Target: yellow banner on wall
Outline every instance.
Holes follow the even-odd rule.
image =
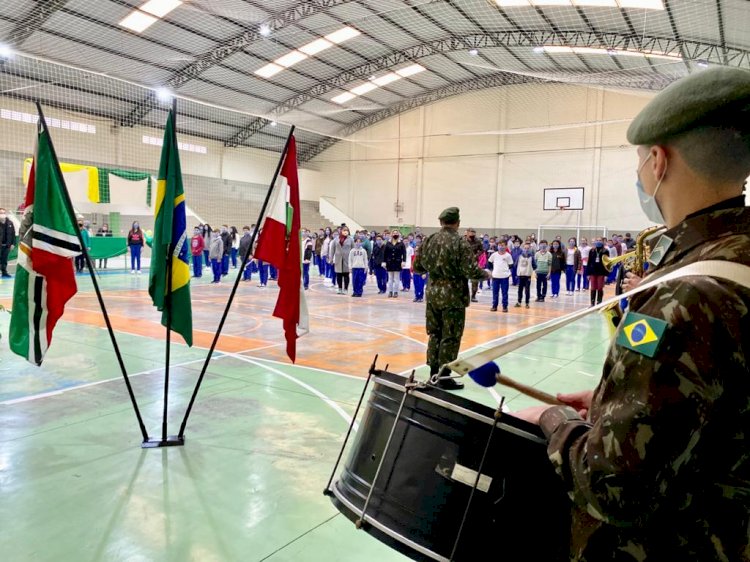
[[[100,202],[99,181],[98,167],[82,165],[61,162],[60,166],[62,173],[72,173],[86,171],[88,176],[87,189],[87,199],[95,204]],[[32,163],[32,158],[28,158],[24,160],[23,177],[24,185],[27,184]]]

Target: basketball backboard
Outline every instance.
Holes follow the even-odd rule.
[[[584,192],[584,187],[569,187],[567,188],[544,188],[544,194],[543,209],[552,211],[567,210],[583,210]]]

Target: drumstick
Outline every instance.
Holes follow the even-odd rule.
[[[503,385],[514,389],[525,395],[547,404],[556,405],[565,405],[554,396],[550,394],[521,383],[514,380],[501,374],[497,374],[496,377],[497,382]]]
[[[468,375],[478,384],[485,387],[491,387],[498,383],[516,390],[525,395],[547,404],[560,405],[565,405],[555,397],[547,393],[516,381],[501,374],[499,366],[494,362],[489,362],[469,372]]]

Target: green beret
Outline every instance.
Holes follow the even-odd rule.
[[[440,221],[449,224],[454,224],[459,222],[460,217],[459,212],[459,208],[455,207],[449,207],[443,211],[438,217]]]
[[[732,123],[732,119],[727,119],[727,112],[745,111],[750,103],[750,72],[736,68],[716,67],[706,70],[698,71],[671,84],[650,101],[647,105],[636,117],[627,131],[627,140],[634,145],[645,145],[656,144],[700,126],[723,123]]]

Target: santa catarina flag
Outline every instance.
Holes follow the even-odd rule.
[[[192,317],[190,291],[190,272],[188,258],[188,244],[186,228],[186,207],[177,142],[174,110],[170,110],[167,120],[158,175],[155,209],[155,224],[153,234],[149,286],[149,293],[155,306],[162,312],[162,325],[167,326],[166,296],[170,290],[167,273],[167,255],[171,263],[171,330],[180,334],[188,345],[192,347]]]
[[[53,331],[58,320],[62,317],[66,303],[77,291],[72,258],[81,253],[81,249],[72,213],[64,193],[66,188],[48,131],[42,124],[38,136],[36,149],[27,184],[24,215],[21,226],[17,268],[14,285],[12,314],[10,324],[9,344],[12,351],[37,365],[41,365],[43,358],[51,343]]]
[[[308,311],[301,281],[300,201],[295,137],[291,136],[288,149],[278,178],[269,201],[269,206],[254,256],[258,259],[269,263],[278,269],[279,296],[273,314],[282,320],[287,344],[287,354],[294,363],[296,359],[296,339],[309,331]]]

